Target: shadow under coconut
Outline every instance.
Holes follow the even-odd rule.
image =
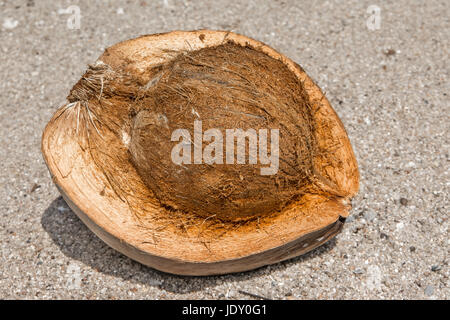
[[[41,219],[42,226],[64,255],[81,262],[89,266],[98,272],[162,289],[171,292],[180,294],[198,291],[218,285],[224,281],[243,281],[265,275],[270,272],[283,270],[294,264],[300,263],[327,252],[337,244],[334,238],[321,246],[302,256],[272,265],[259,268],[255,270],[227,275],[199,277],[189,276],[178,276],[158,271],[134,261],[111,248],[90,231],[69,207],[61,196],[53,201],[45,211]]]

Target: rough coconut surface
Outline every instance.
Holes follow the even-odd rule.
[[[127,202],[136,215],[149,219],[145,209],[149,204],[136,205],[126,199],[131,196],[134,200],[151,202],[150,207],[158,205],[167,210],[167,220],[177,216],[185,220],[207,218],[211,224],[218,220],[234,222],[260,218],[279,213],[295,202],[305,202],[304,194],[311,193],[324,198],[341,195],[333,182],[335,177],[322,176],[320,170],[334,165],[322,160],[318,166],[314,157],[326,156],[328,160],[334,157],[330,144],[339,145],[339,141],[329,128],[317,127],[313,118],[315,102],[308,96],[302,83],[285,64],[249,46],[243,46],[229,41],[223,44],[198,50],[164,51],[167,62],[146,68],[140,72],[130,71],[126,63],[120,63],[113,67],[100,60],[91,66],[72,89],[68,98],[67,113],[71,115],[81,148],[87,150],[116,196]],[[244,164],[237,164],[237,146],[235,145],[234,163],[226,163],[226,129],[256,130],[265,129],[267,133],[266,152],[271,153],[270,129],[279,130],[279,155],[277,171],[271,175],[261,175],[261,168],[268,165],[249,163],[250,145],[246,139]],[[202,121],[202,130],[215,129],[222,131],[224,140],[222,164],[200,162],[180,165],[174,162],[171,156],[172,149],[178,142],[171,141],[172,133],[178,129],[187,129],[193,141],[195,121]],[[317,186],[318,182],[332,186],[326,190]],[[136,173],[125,166],[128,162],[133,163]],[[106,54],[115,54],[111,49]],[[323,142],[329,142],[321,149]],[[155,196],[159,203],[152,201]]]

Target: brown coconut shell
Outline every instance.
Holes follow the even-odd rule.
[[[56,185],[69,206],[94,233],[110,246],[133,259],[161,271],[185,275],[210,275],[245,271],[301,255],[328,241],[340,231],[349,213],[351,199],[358,191],[359,177],[355,156],[342,123],[321,91],[298,64],[261,42],[231,32],[200,30],[188,32],[180,31],[145,36],[119,43],[107,49],[74,87],[68,97],[69,103],[59,109],[45,128],[42,139],[42,150],[45,161]],[[154,84],[155,74],[152,70],[159,70],[181,55],[223,45],[228,43],[250,49],[279,61],[301,83],[311,114],[316,152],[312,153],[310,186],[279,208],[260,215],[233,215],[232,206],[227,208],[226,215],[216,216],[190,208],[187,212],[161,202],[156,195],[149,179],[144,179],[130,152],[130,132],[124,129],[133,115],[129,101],[136,101]]]

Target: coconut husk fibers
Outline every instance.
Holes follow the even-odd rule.
[[[341,228],[349,209],[349,200],[358,190],[358,172],[352,149],[342,124],[321,92],[298,65],[260,42],[228,32],[202,30],[191,32],[176,32],[142,37],[118,44],[108,49],[86,72],[69,94],[68,101],[53,117],[43,135],[43,153],[48,166],[65,199],[85,223],[108,244],[136,260],[161,270],[181,274],[214,274],[241,271],[276,262],[304,253],[333,237]],[[176,142],[170,142],[171,133],[178,128],[188,129],[193,137],[193,120],[201,120],[204,131],[210,128],[280,129],[280,160],[278,173],[274,175],[260,175],[260,165],[198,164],[179,166],[172,162],[170,152]]]

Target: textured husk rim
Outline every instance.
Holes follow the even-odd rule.
[[[88,71],[84,76],[90,79],[93,87],[91,91],[76,90],[75,86],[68,98],[69,103],[59,109],[47,126],[43,134],[42,149],[47,165],[63,195],[105,232],[144,252],[170,259],[194,262],[214,262],[224,260],[236,259],[281,246],[300,237],[327,227],[348,214],[349,200],[358,190],[359,177],[355,157],[343,125],[320,90],[297,64],[260,42],[229,32],[201,30],[190,32],[176,32],[146,36],[120,43],[108,49]],[[124,90],[118,91],[108,85],[109,79],[116,76],[116,69],[126,74],[139,75],[141,83],[146,83],[145,71],[152,67],[166,63],[179,54],[225,43],[229,41],[264,53],[282,62],[302,81],[314,110],[317,140],[320,150],[314,160],[318,175],[327,178],[323,183],[316,182],[323,192],[307,194],[281,210],[257,219],[229,222],[214,218],[210,219],[168,209],[160,205],[152,192],[143,182],[130,161],[126,145],[128,137],[116,135],[121,131],[121,121],[128,116],[128,111],[121,107],[120,95],[136,94]],[[107,113],[101,111],[107,104],[115,104]],[[97,97],[90,95],[92,91],[99,93]],[[104,151],[101,146],[108,146]]]

